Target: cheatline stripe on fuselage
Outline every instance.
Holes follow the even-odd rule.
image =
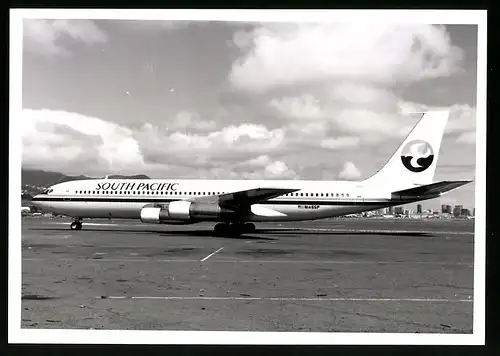
[[[118,197],[50,197],[37,197],[33,198],[33,201],[49,202],[55,201],[60,202],[60,201],[67,202],[95,202],[118,203],[166,203],[183,200],[185,199],[172,199],[161,197],[154,197],[149,198],[145,197],[130,198]],[[410,200],[388,200],[382,201],[378,200],[364,201],[349,201],[315,200],[269,200],[257,204],[282,205],[286,204],[291,205],[322,205],[345,206],[381,205],[385,206],[392,205],[399,205],[411,202]]]

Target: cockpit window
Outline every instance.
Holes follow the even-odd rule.
[[[44,194],[49,194],[53,192],[53,189],[52,188],[48,188],[46,189],[41,193]]]

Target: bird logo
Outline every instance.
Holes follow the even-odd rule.
[[[406,168],[412,172],[417,173],[424,171],[430,167],[434,159],[434,152],[430,144],[423,140],[414,140],[407,143],[403,149],[401,155],[401,159],[403,164]]]

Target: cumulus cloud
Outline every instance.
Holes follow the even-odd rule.
[[[269,106],[287,117],[297,119],[305,119],[305,120],[321,118],[325,115],[319,104],[319,100],[308,93],[298,97],[290,97],[274,98],[270,101]]]
[[[288,121],[285,127],[292,136],[300,136],[304,144],[313,144],[331,148],[350,147],[363,143],[367,144],[380,142],[388,138],[400,138],[407,128],[400,115],[397,114],[398,102],[397,97],[390,92],[385,90],[379,92],[374,88],[364,88],[374,94],[370,96],[361,96],[355,99],[356,94],[350,95],[346,92],[345,98],[340,96],[340,91],[335,96],[325,97],[321,101],[310,94],[294,97],[283,97],[279,99],[273,98],[268,105]],[[333,92],[337,88],[330,88]],[[348,86],[352,89],[357,86]]]
[[[81,114],[61,111],[23,109],[20,121],[23,134],[23,166],[27,167],[61,171],[74,173],[117,171],[133,170],[141,166],[143,162],[138,142],[132,138],[131,130],[116,124],[92,117],[85,116]]]
[[[321,147],[328,149],[336,150],[350,147],[354,147],[358,145],[360,141],[359,137],[351,136],[343,136],[345,137],[331,138],[325,139],[321,141]]]
[[[107,41],[107,36],[92,20],[55,20],[33,19],[25,19],[23,25],[23,31],[24,49],[30,52],[49,56],[56,55],[61,55],[66,56],[72,53],[68,49],[63,46],[61,42],[65,40],[82,43],[88,46],[98,43],[103,43]]]
[[[343,167],[342,171],[339,174],[339,178],[346,180],[353,180],[357,179],[361,177],[361,173],[354,163],[350,162],[346,162]]]
[[[136,130],[100,119],[76,113],[61,111],[24,109],[22,113],[23,149],[23,167],[59,171],[72,174],[101,174],[113,172],[145,173],[163,170],[163,175],[172,173],[194,175],[202,174],[207,175],[221,174],[217,169],[221,167],[227,173],[233,168],[239,178],[293,178],[297,175],[284,161],[272,159],[270,155],[284,143],[284,130],[269,130],[265,126],[252,124],[232,125],[215,131],[197,133],[162,130],[154,124],[146,123]]]
[[[180,111],[176,116],[172,124],[169,123],[165,125],[169,129],[175,129],[188,130],[192,129],[202,131],[212,131],[216,128],[217,124],[214,120],[204,120],[196,113],[188,111]]]
[[[453,74],[461,70],[462,51],[451,43],[450,37],[443,26],[419,25],[373,25],[320,23],[316,24],[269,24],[259,25],[248,31],[238,31],[232,40],[241,49],[241,55],[233,64],[228,78],[233,87],[244,93],[250,93],[270,98],[267,105],[273,114],[285,121],[284,127],[297,144],[300,136],[304,147],[352,147],[358,144],[377,144],[388,139],[399,139],[408,132],[409,125],[401,116],[401,100],[395,93],[395,88],[400,85]],[[452,131],[454,126],[471,122],[468,118],[454,120],[447,129]]]
[[[264,125],[246,124],[228,126],[216,131],[204,133],[189,133],[177,132],[171,133],[154,130],[136,133],[135,137],[139,140],[146,159],[157,163],[162,162],[166,163],[182,161],[184,165],[198,160],[202,157],[216,165],[218,161],[237,161],[247,157],[249,153],[268,153],[280,148],[284,141],[284,133],[283,129],[269,130]]]
[[[286,163],[280,160],[273,160],[267,155],[261,155],[257,157],[243,162],[234,167],[236,171],[241,168],[244,172],[241,177],[248,179],[252,178],[257,179],[267,178],[269,179],[292,178],[297,178],[298,176],[296,172],[288,167]]]
[[[245,54],[233,64],[229,78],[232,84],[239,89],[257,92],[263,92],[280,86],[327,80],[332,81],[346,79],[375,83],[412,82],[427,78],[434,78],[448,75],[458,70],[463,51],[451,44],[450,38],[444,27],[427,25],[374,25],[321,23],[317,24],[275,25],[271,28],[264,25],[245,33],[239,32],[234,39],[235,44],[241,48]]]
[[[417,103],[405,101],[400,101],[399,105],[402,111],[411,112],[420,112],[430,110],[449,110],[450,115],[448,123],[445,128],[445,134],[459,134],[476,131],[476,108],[466,104],[456,104],[448,107],[432,106],[426,105],[421,103]]]

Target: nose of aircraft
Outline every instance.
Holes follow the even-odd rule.
[[[44,194],[39,194],[35,196],[34,196],[31,203],[32,203],[32,205],[39,209],[43,209],[44,205],[43,198],[47,196]]]

